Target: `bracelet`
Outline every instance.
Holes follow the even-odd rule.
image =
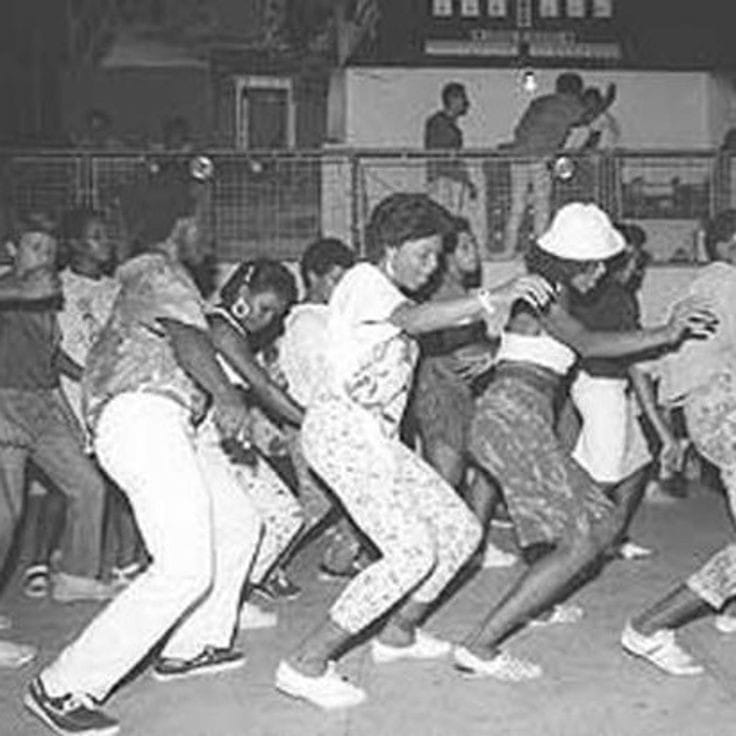
[[[481,288],[476,292],[476,296],[481,306],[490,316],[497,312],[497,307],[493,299],[491,291],[487,288]]]

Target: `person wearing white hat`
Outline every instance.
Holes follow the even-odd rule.
[[[524,574],[512,585],[455,652],[455,667],[468,674],[514,681],[536,678],[543,672],[537,664],[516,658],[499,647],[513,631],[528,623],[571,623],[582,617],[582,608],[557,605],[584,572],[620,533],[624,514],[563,448],[555,433],[552,408],[565,376],[580,357],[617,357],[677,344],[690,335],[708,335],[714,319],[703,300],[689,299],[675,305],[666,325],[629,332],[589,332],[568,313],[570,294],[592,292],[605,272],[610,259],[623,252],[626,243],[604,212],[592,204],[572,203],[563,207],[526,257],[528,272],[545,277],[556,289],[556,299],[543,311],[517,303],[503,333],[493,380],[479,402],[471,429],[470,450],[475,460],[500,483],[518,540],[530,563]]]

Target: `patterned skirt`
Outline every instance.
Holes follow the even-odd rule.
[[[521,548],[541,543],[554,543],[577,533],[586,533],[593,523],[609,520],[614,507],[597,484],[564,450],[554,431],[553,401],[557,380],[552,374],[544,375],[532,368],[502,366],[477,405],[471,433],[470,450],[477,461],[493,475],[500,484]]]
[[[470,431],[475,409],[475,402],[471,386],[454,372],[447,364],[447,359],[442,357],[429,357],[421,360],[417,373],[411,407],[417,430],[422,441],[426,445],[443,444],[450,447],[459,454],[464,454],[468,448]]]

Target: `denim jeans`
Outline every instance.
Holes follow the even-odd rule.
[[[67,498],[67,518],[62,547],[62,565],[65,572],[81,576],[94,577],[100,572],[102,525],[106,490],[104,480],[92,461],[85,453],[78,426],[58,391],[50,390],[30,391],[0,388],[0,569],[5,564],[24,505],[26,462],[31,459]]]

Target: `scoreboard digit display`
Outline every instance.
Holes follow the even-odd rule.
[[[616,0],[427,0],[424,39],[424,53],[433,56],[471,56],[517,58],[523,54],[527,60],[541,59],[565,61],[619,61],[621,56],[616,20]]]

